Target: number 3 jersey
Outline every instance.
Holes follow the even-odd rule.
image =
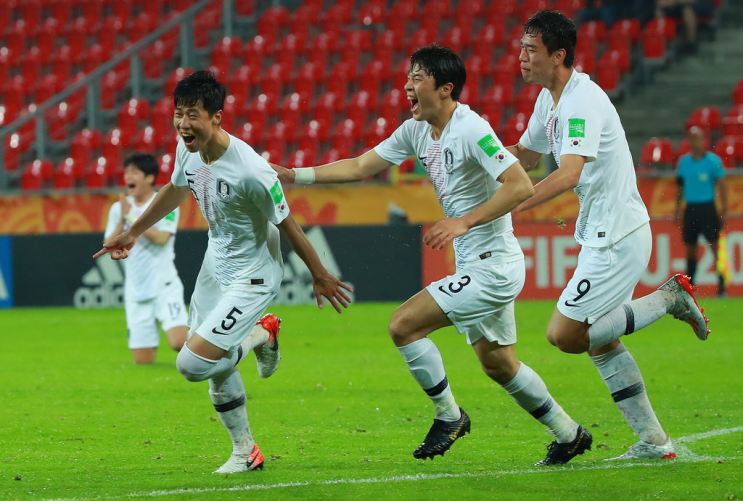
[[[374,148],[381,158],[398,165],[414,154],[427,171],[442,209],[448,218],[459,218],[488,201],[502,184],[495,179],[518,160],[501,145],[490,124],[466,105],[459,103],[438,140],[432,138],[431,125],[425,121],[407,120],[387,139]],[[484,253],[501,262],[506,262],[523,259],[523,254],[514,235],[510,212],[492,221],[472,228],[465,234],[453,240],[457,269],[461,269],[468,263],[479,261]]]
[[[157,222],[153,227],[158,230],[166,232],[172,235],[166,244],[162,246],[156,244],[143,235],[139,237],[126,260],[121,261],[125,268],[126,277],[125,284],[125,296],[128,301],[144,301],[157,297],[167,283],[179,279],[174,263],[175,254],[174,249],[175,238],[179,217],[179,208]],[[112,236],[122,216],[121,204],[117,201],[110,207],[104,238],[108,238]],[[125,199],[131,205],[131,210],[138,219],[155,198],[155,194],[141,206],[135,206],[134,197],[129,196]],[[124,232],[128,229],[130,223],[125,223]]]
[[[211,165],[206,165],[198,152],[190,153],[181,140],[177,145],[175,164],[171,182],[176,186],[189,186],[208,225],[208,246],[205,259],[210,261],[216,280],[224,287],[236,284],[262,283],[270,287],[277,287],[275,267],[282,265],[279,232],[275,225],[281,223],[289,214],[289,207],[275,172],[265,160],[243,141],[228,134],[230,142],[224,154]]]

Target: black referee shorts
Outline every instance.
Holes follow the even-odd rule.
[[[687,204],[683,220],[683,227],[682,231],[684,244],[693,244],[698,241],[698,237],[701,233],[709,243],[714,243],[719,239],[720,225],[720,220],[718,216],[714,202],[705,203]]]

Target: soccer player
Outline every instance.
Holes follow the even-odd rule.
[[[679,158],[676,175],[678,188],[675,215],[677,223],[682,221],[682,235],[686,248],[687,274],[693,284],[696,275],[698,239],[701,233],[710,245],[717,261],[719,236],[727,215],[727,190],[725,182],[725,172],[721,158],[706,149],[706,138],[702,129],[694,125],[687,133],[691,152]],[[722,274],[718,274],[718,297],[725,297],[725,280]],[[717,191],[721,210],[719,215],[715,203]],[[682,217],[682,205],[685,200],[686,206]]]
[[[114,259],[126,259],[139,236],[193,194],[209,227],[208,246],[191,301],[189,316],[189,338],[177,358],[177,369],[190,382],[209,380],[209,395],[222,422],[227,429],[233,442],[233,451],[229,460],[214,473],[234,473],[263,468],[263,455],[253,439],[248,422],[245,388],[236,364],[253,348],[260,376],[269,377],[279,362],[278,343],[279,320],[272,314],[260,317],[277,293],[283,276],[279,231],[288,239],[294,250],[307,266],[314,280],[313,287],[319,308],[324,308],[324,296],[340,314],[350,301],[343,289],[352,290],[326,270],[306,236],[292,216],[275,173],[265,160],[248,145],[221,128],[225,89],[210,71],[199,71],[180,80],[174,91],[174,125],[181,137],[177,146],[174,170],[170,183],[163,187],[145,212],[123,233],[104,246],[94,257],[110,252]]]
[[[618,114],[607,96],[588,76],[573,69],[577,32],[571,20],[556,11],[541,11],[527,21],[521,43],[521,71],[525,82],[543,85],[528,125],[518,144],[508,148],[528,170],[535,166],[542,154],[552,153],[559,168],[535,186],[535,195],[517,207],[516,212],[530,209],[574,188],[580,204],[574,239],[582,246],[576,270],[559,299],[547,329],[548,341],[566,353],[588,353],[610,391],[618,409],[641,440],[617,459],[676,457],[673,444],[661,426],[649,402],[640,369],[619,338],[643,328],[669,313],[691,325],[698,338],[704,340],[708,336],[707,321],[697,304],[687,277],[677,274],[650,295],[631,302],[633,291],[650,260],[652,240],[648,213],[638,192],[632,159]]]
[[[177,208],[142,234],[141,238],[131,250],[131,259],[125,262],[125,308],[129,345],[135,364],[150,364],[154,362],[160,339],[159,322],[166,335],[171,348],[179,352],[187,338],[188,329],[183,286],[174,264],[174,245],[180,210]],[[159,170],[156,158],[148,153],[134,153],[124,160],[124,177],[129,195],[119,194],[119,200],[110,207],[103,243],[107,243],[129,228],[131,224],[139,218],[155,198],[155,181]]]
[[[514,300],[522,289],[525,278],[524,256],[513,233],[510,211],[533,194],[532,184],[516,158],[506,151],[487,122],[458,100],[466,79],[465,67],[459,56],[449,49],[434,44],[417,50],[412,56],[405,90],[411,105],[412,118],[403,123],[389,138],[359,157],[312,168],[285,169],[274,165],[282,182],[315,183],[336,183],[362,180],[415,155],[425,167],[446,216],[422,236],[424,244],[439,251],[453,241],[456,258],[456,273],[431,284],[394,311],[389,324],[389,333],[414,378],[432,401],[435,413],[434,424],[412,456],[425,459],[444,454],[457,439],[470,431],[470,418],[454,399],[439,350],[427,335],[452,324],[473,348],[486,375],[498,383],[521,407],[546,426],[554,436],[562,454],[551,458],[552,463],[564,463],[591,446],[592,438],[589,432],[570,418],[550,394],[540,376],[516,357],[514,347],[517,337],[514,315]]]

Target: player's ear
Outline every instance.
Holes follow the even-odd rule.
[[[553,55],[554,56],[556,65],[563,65],[563,63],[566,57],[566,50],[564,49],[557,49]]]
[[[223,111],[219,110],[213,115],[212,120],[213,125],[218,126],[220,126],[222,122],[223,115]]]
[[[451,95],[453,89],[453,85],[451,82],[444,84],[439,87],[439,92],[442,99],[444,99],[449,96]]]

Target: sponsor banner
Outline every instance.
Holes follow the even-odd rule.
[[[294,216],[302,226],[363,225],[386,225],[389,218],[388,211],[393,204],[405,211],[409,224],[427,224],[436,222],[444,216],[430,184],[425,180],[418,184],[404,184],[393,186],[383,186],[301,187],[285,190],[285,195]],[[119,198],[117,194],[102,195],[28,196],[0,197],[0,234],[81,233],[103,232],[110,205]],[[671,217],[675,208],[676,186],[674,178],[652,179],[638,179],[638,187],[653,220]],[[573,192],[569,192],[537,208],[515,216],[515,221],[574,219],[578,212],[578,200]],[[180,230],[206,229],[206,224],[195,201],[190,196],[181,207]],[[731,217],[743,216],[743,176],[732,176],[727,179],[729,213]],[[491,148],[488,142],[484,147]]]
[[[119,307],[124,306],[124,266],[107,255],[95,260],[91,257],[102,246],[102,234],[29,235],[12,237],[12,281],[10,281],[10,250],[6,267],[2,252],[2,242],[10,241],[11,237],[0,237],[0,262],[3,277],[9,280],[7,289],[15,294],[15,306],[74,306],[81,309]],[[421,276],[420,226],[366,226],[344,227],[310,227],[306,232],[326,268],[355,289],[350,295],[356,301],[404,301],[420,290]],[[284,278],[275,304],[316,304],[313,294],[311,275],[301,260],[283,240]],[[187,301],[191,296],[207,245],[207,234],[202,231],[182,231],[177,233],[175,243],[176,267],[183,282]],[[0,302],[3,296],[0,286]]]
[[[571,277],[576,266],[579,247],[573,238],[574,224],[559,225],[555,223],[523,222],[514,224],[514,231],[525,254],[526,282],[520,299],[557,299]],[[634,292],[636,297],[643,296],[653,291],[673,274],[686,272],[685,246],[682,241],[680,227],[669,221],[650,222],[653,234],[653,251],[648,268]],[[727,254],[731,281],[727,293],[732,296],[743,296],[743,219],[732,219],[727,221]],[[424,285],[453,273],[455,266],[453,249],[435,251],[423,246],[423,281]],[[714,256],[709,246],[700,244],[698,254],[699,263],[696,278],[700,296],[714,296],[717,291],[717,279]],[[424,226],[424,232],[429,228]]]
[[[14,303],[13,286],[13,274],[11,248],[11,237],[0,237],[0,308],[8,308],[12,307]]]

